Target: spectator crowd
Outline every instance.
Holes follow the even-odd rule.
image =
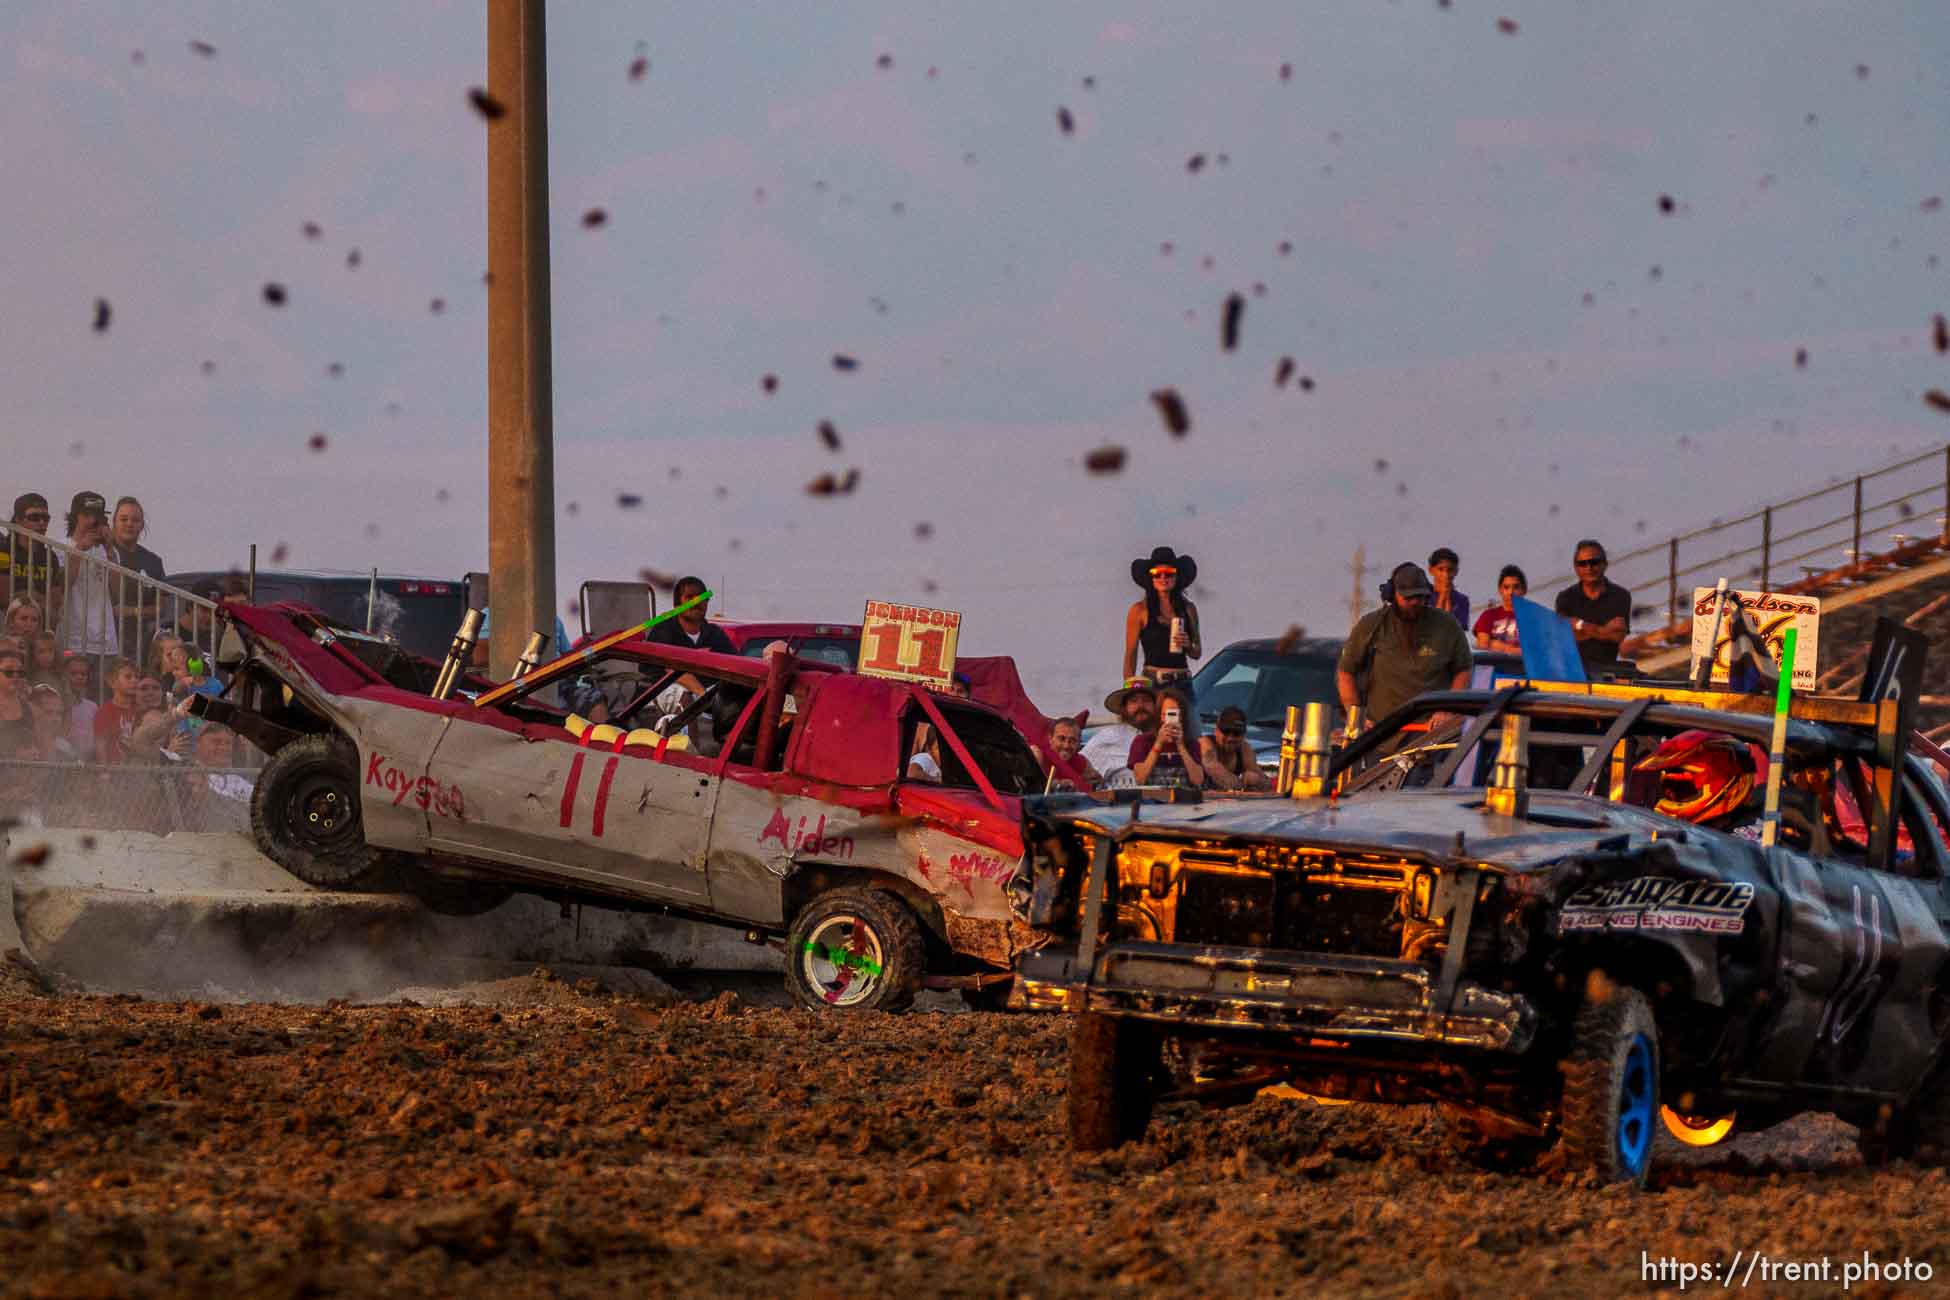
[[[1076,719],[1057,718],[1037,748],[1053,788],[1158,785],[1233,790],[1261,790],[1270,786],[1247,739],[1248,718],[1238,706],[1223,707],[1211,718],[1212,733],[1200,735],[1201,719],[1190,689],[1191,662],[1202,656],[1196,605],[1185,594],[1198,575],[1193,559],[1162,546],[1131,563],[1131,577],[1144,593],[1126,613],[1121,685],[1103,703],[1116,720],[1083,740]],[[1336,693],[1351,735],[1426,691],[1468,687],[1477,653],[1515,657],[1523,653],[1517,603],[1528,596],[1527,576],[1514,564],[1498,572],[1495,598],[1478,608],[1456,584],[1461,557],[1446,545],[1431,552],[1425,568],[1409,561],[1398,565],[1381,587],[1382,605],[1359,618],[1341,646],[1335,673]],[[1608,558],[1601,542],[1584,538],[1573,549],[1576,582],[1555,596],[1554,613],[1567,627],[1585,673],[1595,677],[1617,670],[1631,612],[1630,592],[1607,579]]]
[[[138,498],[77,491],[60,519],[65,550],[49,545],[54,517],[46,496],[31,491],[15,498],[0,556],[0,759],[51,764],[230,766],[239,744],[229,731],[189,715],[192,696],[222,691],[182,626],[160,618],[161,604],[108,565],[161,581],[167,571],[160,557],[143,544],[148,518]],[[1248,718],[1236,705],[1201,719],[1190,689],[1192,668],[1204,656],[1198,608],[1188,594],[1199,573],[1194,558],[1162,545],[1131,562],[1130,575],[1141,593],[1126,612],[1119,686],[1103,702],[1116,720],[1084,740],[1081,715],[1059,718],[1033,743],[1053,789],[1136,784],[1253,791],[1269,786],[1247,737]],[[1476,652],[1515,656],[1523,651],[1516,603],[1529,591],[1523,569],[1509,564],[1498,573],[1495,598],[1477,605],[1457,585],[1461,558],[1446,545],[1431,552],[1425,567],[1403,562],[1382,586],[1382,605],[1359,619],[1343,643],[1334,680],[1351,728],[1381,717],[1422,691],[1466,686]],[[1589,673],[1616,667],[1632,606],[1629,592],[1607,580],[1604,547],[1586,538],[1573,551],[1577,582],[1554,599]],[[718,650],[724,637],[700,607],[656,629],[660,639]],[[921,730],[908,766],[913,779],[940,779],[939,741]],[[704,585],[687,577],[676,594],[680,601]],[[591,699],[586,710],[599,721],[604,702]],[[959,678],[952,693],[967,695],[967,679]]]
[[[165,625],[155,593],[103,566],[113,564],[154,580],[165,578],[163,560],[142,543],[148,522],[142,503],[132,495],[119,498],[111,509],[102,493],[76,492],[61,520],[66,553],[49,544],[54,516],[43,493],[23,493],[14,500],[0,557],[0,599],[6,610],[0,632],[0,761],[48,764],[233,766],[238,760],[236,737],[227,729],[190,716],[189,701],[196,694],[219,694],[222,688],[180,624]]]

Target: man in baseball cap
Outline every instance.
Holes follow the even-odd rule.
[[[75,538],[77,523],[83,516],[93,515],[105,523],[107,518],[107,506],[105,498],[99,492],[83,491],[75,494],[65,521],[68,537]],[[88,549],[85,545],[80,549]]]
[[[115,655],[121,653],[112,593],[105,568],[98,565],[77,563],[68,583],[58,639],[62,649],[88,655]],[[75,494],[65,521],[70,544],[76,551],[110,564],[114,560],[107,547],[108,515],[106,499],[98,492],[84,491]]]
[[[1444,688],[1466,689],[1474,660],[1466,638],[1454,617],[1429,613],[1428,604],[1433,588],[1424,570],[1410,562],[1398,565],[1381,589],[1384,605],[1360,618],[1344,645],[1337,672],[1337,693],[1344,708],[1364,707],[1369,721],[1378,721],[1422,692]]]

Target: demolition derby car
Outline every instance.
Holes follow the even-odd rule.
[[[1020,958],[1012,1006],[1074,1012],[1067,1123],[1077,1149],[1103,1149],[1142,1134],[1156,1101],[1237,1102],[1283,1082],[1320,1098],[1441,1105],[1451,1131],[1479,1157],[1518,1162],[1560,1142],[1566,1159],[1609,1180],[1645,1183],[1656,1125],[1697,1146],[1813,1109],[1856,1123],[1872,1158],[1950,1146],[1950,845],[1950,802],[1930,762],[1900,746],[1897,702],[1796,699],[1787,727],[1778,842],[1763,848],[1751,822],[1767,782],[1772,699],[1660,688],[1515,683],[1498,690],[1424,694],[1332,757],[1324,787],[1339,797],[1260,796],[1159,803],[1060,797],[1028,801],[1032,922],[1055,941]]]
[[[261,850],[306,882],[328,888],[404,887],[440,910],[484,911],[517,890],[614,907],[654,909],[746,929],[755,939],[784,942],[787,983],[800,1002],[819,1007],[899,1009],[924,985],[961,988],[975,1000],[1004,993],[1025,928],[1012,918],[1008,889],[1022,864],[1020,795],[1044,785],[1031,751],[1007,720],[984,706],[782,655],[758,660],[614,637],[501,685],[462,677],[460,698],[440,698],[438,666],[332,622],[303,605],[267,607],[228,606],[218,662],[231,679],[224,698],[196,706],[271,753],[252,797],[252,827]],[[552,683],[596,675],[627,700],[601,725],[543,702]],[[939,741],[940,784],[907,780],[906,760],[924,723]]]

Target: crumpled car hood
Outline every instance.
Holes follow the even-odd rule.
[[[1640,846],[1655,839],[1701,839],[1715,834],[1637,809],[1586,796],[1532,790],[1529,817],[1512,819],[1486,810],[1481,790],[1452,790],[1369,793],[1346,800],[1214,799],[1198,804],[1142,803],[1133,821],[1131,805],[1098,805],[1086,797],[1067,796],[1025,800],[1025,812],[1046,821],[1090,827],[1119,840],[1143,837],[1290,842],[1328,848],[1390,853],[1430,860],[1488,862],[1515,871],[1543,868],[1600,846],[1612,852]]]

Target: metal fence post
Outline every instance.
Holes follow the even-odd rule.
[[[1769,578],[1771,563],[1772,519],[1772,506],[1763,509],[1763,528],[1760,590],[1764,592],[1769,590]]]
[[[1950,545],[1950,445],[1946,445],[1945,452],[1945,511],[1942,534],[1942,540],[1946,545]]]
[[[1676,623],[1678,606],[1677,563],[1678,540],[1675,536],[1669,543],[1669,589],[1668,626]]]
[[[1857,476],[1854,481],[1853,530],[1853,545],[1852,552],[1854,566],[1860,566],[1862,562],[1861,544],[1863,481],[1862,476]]]

